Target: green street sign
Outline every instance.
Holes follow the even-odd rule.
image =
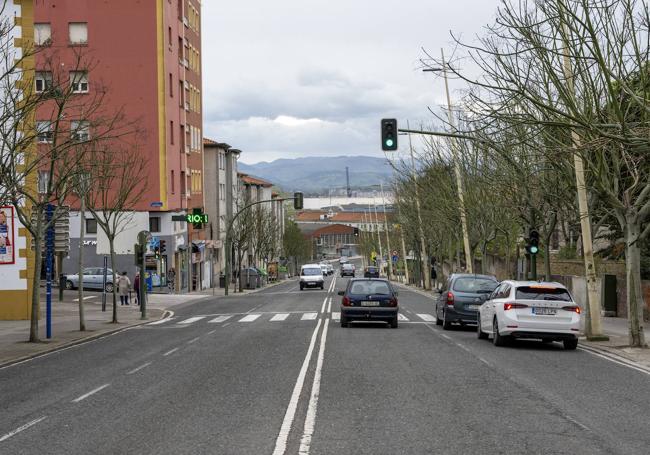
[[[193,223],[206,224],[208,223],[208,215],[203,213],[191,213],[193,214],[188,214],[185,216],[185,220],[189,223]]]

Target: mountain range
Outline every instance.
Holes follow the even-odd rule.
[[[392,169],[384,158],[365,156],[348,156],[326,157],[320,157],[306,157],[291,159],[280,159],[270,162],[263,162],[252,164],[238,163],[239,171],[259,177],[269,181],[286,191],[302,191],[308,193],[322,193],[330,189],[346,189],[346,166],[349,170],[351,188],[357,190],[388,183],[392,177]]]

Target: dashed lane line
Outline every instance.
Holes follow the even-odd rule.
[[[150,365],[151,365],[152,362],[148,362],[126,373],[128,375],[134,374],[135,373],[145,368]]]
[[[208,321],[210,323],[219,323],[224,322],[232,317],[232,315],[222,315]]]
[[[163,354],[163,356],[167,356],[170,355],[175,352],[179,350],[179,348],[177,347],[175,348],[174,348],[167,352]]]
[[[196,322],[205,318],[205,316],[199,316],[195,317],[192,317],[179,322],[176,324],[184,324],[182,325],[190,324]]]
[[[289,316],[291,314],[287,313],[280,313],[275,315],[269,320],[272,321],[282,321],[286,320]]]
[[[94,389],[87,393],[82,395],[76,399],[72,400],[73,403],[77,403],[97,393],[110,385],[109,383],[108,383]]]
[[[239,322],[252,322],[259,318],[260,316],[260,314],[250,314],[246,316],[245,316],[238,321]]]
[[[10,432],[0,437],[0,443],[23,431],[33,426],[47,418],[47,416],[42,416],[29,422]]]

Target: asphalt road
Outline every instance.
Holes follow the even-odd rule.
[[[502,349],[477,338],[473,329],[444,331],[434,323],[432,301],[416,292],[400,290],[401,321],[398,330],[379,324],[360,324],[341,329],[338,319],[338,295],[348,279],[328,279],[325,290],[299,291],[295,280],[244,297],[208,298],[176,307],[173,318],[162,323],[147,325],[0,370],[0,454],[459,454],[650,454],[650,434],[647,430],[647,418],[650,413],[650,376],[583,351],[564,351],[560,344],[546,345],[524,341]]]

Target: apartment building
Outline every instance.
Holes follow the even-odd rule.
[[[69,78],[80,98],[92,99],[93,92],[104,91],[102,113],[122,111],[125,118],[136,122],[143,133],[138,147],[134,152],[142,155],[147,163],[141,177],[145,182],[145,191],[139,202],[130,208],[139,213],[133,220],[138,229],[151,231],[155,241],[165,241],[167,251],[157,259],[148,256],[147,269],[161,286],[166,284],[166,272],[172,267],[176,268],[177,289],[202,288],[206,274],[205,229],[196,229],[181,222],[171,222],[171,215],[204,208],[203,179],[201,36],[201,0],[164,0],[135,2],[131,0],[94,1],[74,0],[35,0],[34,42],[42,48],[35,59],[41,86],[47,84],[50,68],[62,68],[69,73]],[[79,220],[79,225],[85,221],[90,240],[82,246],[87,266],[102,266],[102,233],[88,214],[86,220]],[[117,243],[125,245],[120,250],[118,270],[135,273],[130,249],[135,239],[126,238]],[[63,265],[63,272],[72,272],[75,267],[80,238],[71,237],[71,253]],[[89,126],[85,134],[94,134]],[[75,224],[74,211],[70,222]],[[79,118],[77,122],[93,121]]]

